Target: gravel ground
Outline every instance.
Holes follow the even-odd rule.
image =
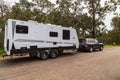
[[[50,59],[43,61],[36,59],[32,59],[27,56],[25,57],[15,57],[12,59],[7,58],[3,59],[0,59],[0,80],[120,80],[120,47],[115,47],[113,48],[105,48],[104,51],[96,51],[92,53],[84,52],[79,52],[66,53],[62,55],[61,55],[55,59]]]

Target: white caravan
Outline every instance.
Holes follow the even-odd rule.
[[[39,58],[43,59],[47,59],[49,55],[52,58],[56,58],[58,53],[62,53],[63,50],[68,49],[77,49],[79,46],[78,37],[75,29],[71,27],[69,28],[48,24],[39,23],[34,21],[23,21],[11,19],[8,19],[8,20],[5,26],[5,31],[4,44],[4,48],[7,54],[7,55],[20,54],[29,53],[31,57],[33,57],[37,56]]]

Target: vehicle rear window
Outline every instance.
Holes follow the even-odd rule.
[[[80,44],[81,43],[85,43],[87,41],[84,39],[79,39]]]
[[[94,43],[94,39],[88,39],[88,43]]]

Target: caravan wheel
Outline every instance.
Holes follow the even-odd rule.
[[[37,58],[40,59],[41,53],[39,50],[37,53]]]
[[[58,51],[56,50],[51,50],[49,56],[51,57],[49,58],[55,59],[57,57]]]
[[[36,57],[36,53],[29,53],[29,55],[31,58],[35,58]]]
[[[48,51],[47,53],[44,49],[42,52],[41,50],[40,59],[45,60],[48,58]]]

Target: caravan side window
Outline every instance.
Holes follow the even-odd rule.
[[[16,33],[27,34],[28,34],[28,26],[18,25],[16,25]]]
[[[56,32],[50,32],[49,36],[52,37],[58,37],[58,33]]]
[[[63,30],[63,40],[70,40],[70,31],[68,30]]]

